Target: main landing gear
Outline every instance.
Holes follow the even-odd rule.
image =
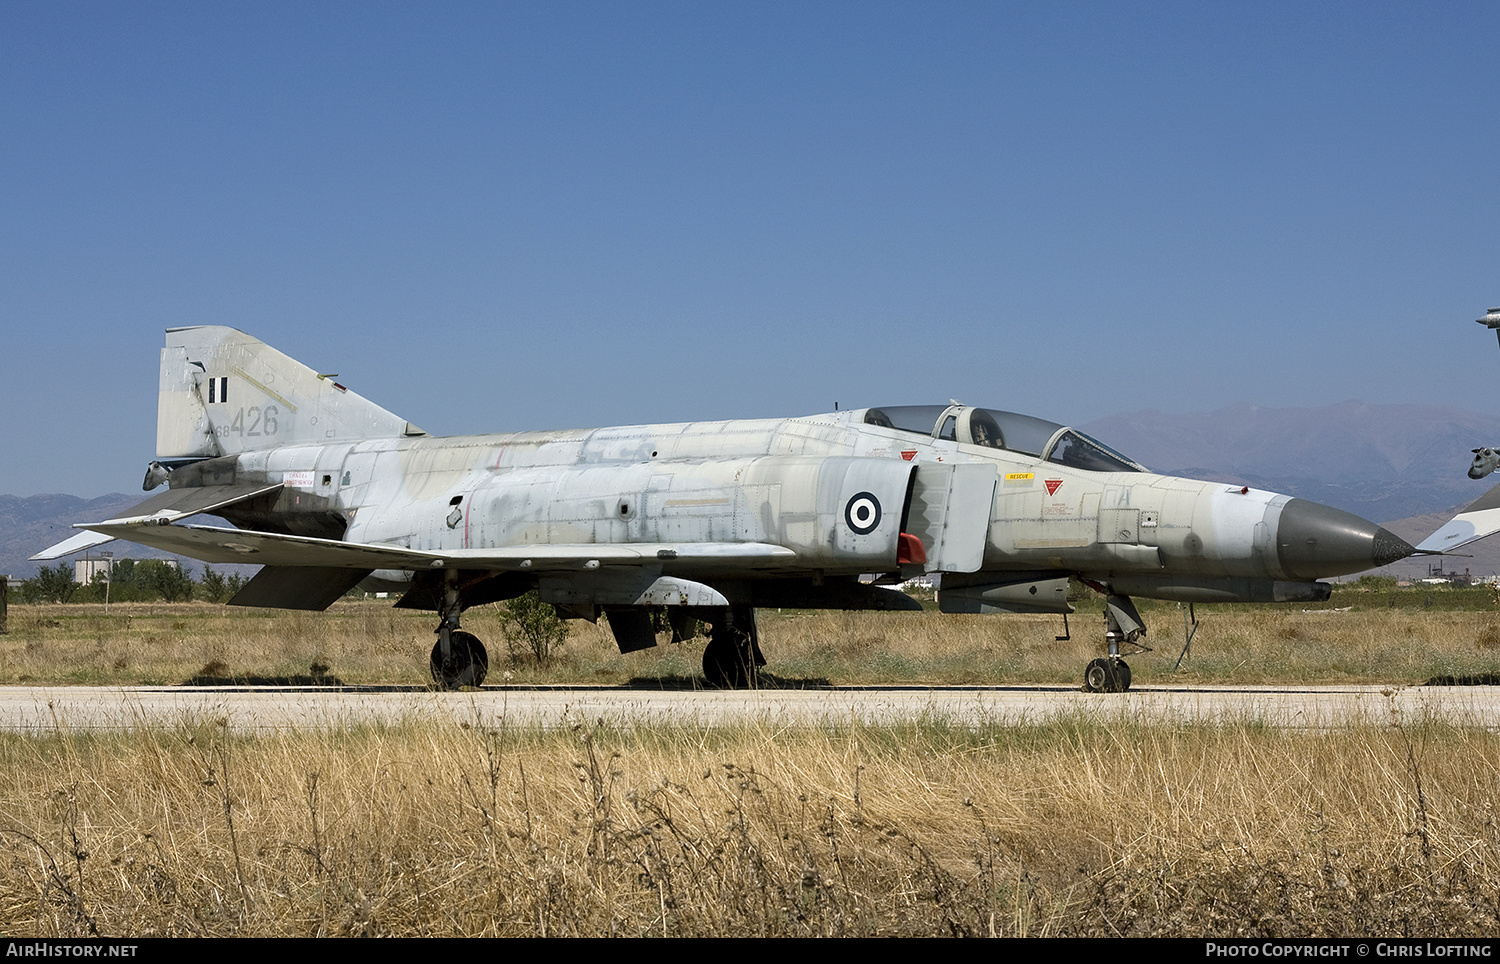
[[[484,681],[488,667],[487,651],[481,641],[473,634],[459,630],[461,603],[456,571],[445,572],[443,605],[441,612],[441,621],[437,630],[438,640],[432,649],[430,664],[432,679],[439,689],[452,690],[468,687],[478,688]]]
[[[1149,648],[1138,642],[1146,633],[1146,628],[1132,601],[1126,596],[1109,593],[1100,586],[1090,586],[1106,593],[1105,605],[1107,657],[1093,659],[1084,670],[1084,688],[1090,692],[1127,692],[1131,683],[1131,670],[1120,653],[1122,645],[1135,646],[1134,652],[1148,652]]]
[[[732,606],[718,611],[710,621],[709,640],[704,652],[702,665],[705,678],[713,686],[730,689],[751,688],[755,686],[758,667],[765,665],[766,661],[760,651],[753,606]]]
[[[449,653],[444,654],[441,636],[444,630],[439,628],[440,639],[434,646],[431,654],[430,667],[433,680],[440,689],[451,690],[467,687],[479,687],[487,675],[488,661],[486,649],[480,640],[471,633],[455,630],[449,631]]]

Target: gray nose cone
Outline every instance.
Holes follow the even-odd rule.
[[[1278,525],[1276,544],[1282,570],[1290,577],[1298,579],[1313,579],[1359,572],[1385,565],[1414,554],[1415,548],[1384,528],[1350,513],[1304,499],[1291,499],[1283,508]]]

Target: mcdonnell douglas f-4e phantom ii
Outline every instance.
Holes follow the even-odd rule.
[[[488,667],[484,646],[459,626],[465,608],[536,591],[566,617],[606,618],[623,653],[654,646],[651,610],[665,606],[677,639],[706,623],[705,677],[721,687],[751,685],[761,664],[754,610],[762,606],[889,610],[920,608],[890,584],[918,574],[941,573],[938,607],[945,613],[1067,613],[1070,575],[1105,595],[1107,655],[1089,663],[1084,680],[1092,691],[1125,690],[1131,677],[1121,653],[1146,632],[1131,596],[1193,602],[1327,600],[1331,587],[1317,579],[1368,570],[1421,551],[1376,524],[1325,505],[1239,486],[1158,475],[1079,431],[1033,417],[957,404],[859,409],[797,418],[707,422],[438,438],[238,330],[207,326],[170,329],[161,355],[157,450],[143,487],[169,486],[120,518],[77,526],[87,531],[33,558],[55,558],[116,537],[210,562],[263,564],[230,604],[321,611],[355,586],[402,591],[398,606],[435,611],[440,620],[430,662],[435,683],[446,688],[480,684]],[[1489,512],[1459,517],[1438,532],[1449,550],[1500,529]],[[237,529],[181,523],[199,512],[224,517]]]

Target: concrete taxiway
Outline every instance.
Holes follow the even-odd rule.
[[[1061,717],[1085,720],[1147,722],[1254,723],[1278,727],[1319,728],[1433,720],[1493,729],[1500,726],[1500,687],[1297,686],[1287,687],[1142,687],[1125,694],[1091,694],[1064,687],[839,687],[745,691],[659,690],[629,687],[497,687],[467,692],[438,692],[398,687],[15,687],[0,688],[0,731],[39,734],[62,731],[105,731],[222,722],[234,731],[248,733],[399,725],[406,722],[441,721],[482,725],[569,725],[580,722],[628,726],[672,725],[719,726],[756,722],[785,725],[888,724],[927,718],[968,725],[1042,723]]]

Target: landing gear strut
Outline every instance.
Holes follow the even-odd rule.
[[[439,627],[436,631],[439,639],[432,649],[430,664],[432,679],[439,689],[452,690],[467,687],[480,687],[487,673],[488,665],[487,653],[481,641],[473,634],[459,630],[460,616],[462,608],[456,571],[449,570],[444,573],[444,597]]]
[[[1131,683],[1131,672],[1120,651],[1123,644],[1136,647],[1134,652],[1144,652],[1150,649],[1137,641],[1146,634],[1146,628],[1132,601],[1126,596],[1108,593],[1105,605],[1107,657],[1093,659],[1086,668],[1084,676],[1084,688],[1091,692],[1127,692]]]
[[[757,668],[766,662],[758,647],[758,636],[753,608],[748,606],[731,606],[710,621],[709,641],[703,655],[703,670],[706,680],[713,686],[732,689],[749,688],[755,685]]]

